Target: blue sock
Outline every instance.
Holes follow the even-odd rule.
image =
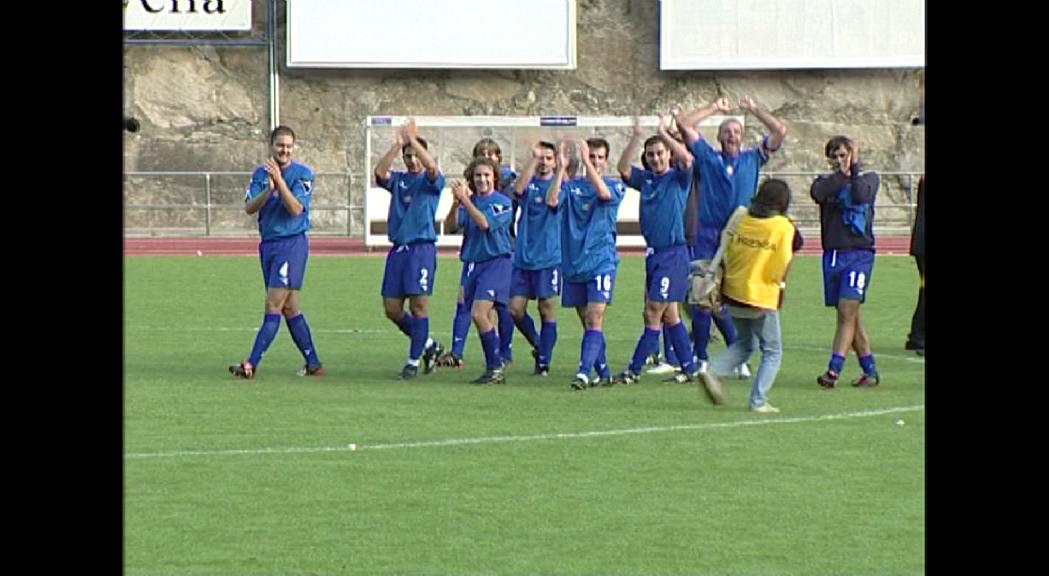
[[[533,348],[542,351],[538,343],[540,337],[536,330],[533,318],[526,312],[521,319],[514,318],[514,324],[517,329],[526,339]]]
[[[500,346],[500,355],[502,360],[508,361],[512,361],[512,343],[514,328],[514,320],[509,310],[508,306],[497,303],[495,306],[497,311],[498,319],[498,330]]]
[[[550,322],[543,321],[541,330],[539,352],[539,363],[544,366],[549,366],[551,362],[552,352],[557,340],[557,325],[556,321]]]
[[[707,349],[709,340],[710,326],[712,318],[711,310],[692,305],[692,322],[693,354],[700,360],[708,360],[709,358]]]
[[[869,375],[873,375],[877,373],[875,366],[875,361],[873,353],[864,356],[859,358],[859,363],[865,374]]]
[[[315,366],[321,364],[314,348],[310,328],[303,313],[291,318],[287,318],[286,321],[293,340],[303,355],[306,362],[309,366]]]
[[[738,340],[738,337],[733,319],[729,313],[726,305],[723,304],[721,310],[718,315],[713,315],[713,320],[725,339],[726,346],[730,346]]]
[[[412,324],[413,318],[411,314],[407,312],[405,312],[402,317],[401,320],[396,322],[399,328],[404,334],[410,338],[412,334]]]
[[[836,353],[832,353],[828,368],[836,374],[840,374],[844,366],[845,361],[845,357]]]
[[[680,362],[675,350],[676,344],[671,336],[670,327],[664,324],[662,333],[664,344],[664,358],[667,363],[675,367],[680,366]]]
[[[494,328],[487,332],[480,334],[480,338],[484,352],[486,363],[486,368],[490,370],[499,369],[502,365],[502,358],[500,357],[499,346],[499,336]]]
[[[463,357],[467,340],[472,319],[470,311],[464,303],[457,303],[456,312],[453,325],[452,354],[459,358]]]
[[[600,335],[600,349],[596,360],[594,364],[594,368],[600,378],[611,378],[611,372],[607,362],[606,353],[606,342],[603,331],[597,331]]]
[[[628,368],[636,374],[640,374],[640,371],[646,359],[650,354],[658,349],[658,341],[660,333],[660,329],[652,329],[646,326],[642,335],[637,344],[630,364]]]
[[[687,375],[695,372],[695,365],[692,358],[688,333],[683,322],[679,322],[669,328],[669,333],[675,350],[680,350],[683,352],[681,356],[688,359],[681,362],[681,366]]]
[[[591,367],[596,367],[597,362],[601,349],[601,345],[603,341],[603,332],[596,330],[586,329],[584,333],[581,346],[580,363],[577,372],[589,376]]]
[[[409,357],[409,361],[418,361],[422,354],[429,336],[429,321],[428,317],[414,317],[412,321]]]
[[[257,333],[251,353],[247,361],[254,366],[258,366],[264,353],[266,352],[276,336],[280,326],[281,314],[276,313],[274,314],[265,314],[262,325]]]

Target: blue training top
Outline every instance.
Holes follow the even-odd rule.
[[[562,275],[568,282],[586,282],[598,275],[614,272],[620,260],[616,248],[616,220],[619,207],[626,191],[626,186],[622,181],[605,176],[601,177],[613,196],[606,202],[597,197],[597,191],[585,177],[576,177],[563,185],[564,219],[562,225]]]
[[[695,159],[694,169],[699,171],[700,177],[699,222],[701,227],[708,227],[721,231],[736,208],[741,206],[748,207],[756,191],[760,169],[769,159],[763,143],[762,147],[744,149],[734,158],[716,150],[704,139],[700,138],[689,147]],[[767,134],[764,143],[768,140]]]
[[[536,175],[525,188],[524,193],[516,197],[522,210],[517,223],[517,238],[514,252],[513,265],[521,269],[530,270],[540,270],[558,266],[562,261],[561,246],[561,207],[560,202],[564,197],[563,187],[558,192],[559,203],[557,208],[550,208],[546,202],[546,197],[555,177],[543,181]]]
[[[393,171],[389,180],[383,181],[376,177],[377,184],[391,192],[391,198],[388,216],[388,239],[395,245],[404,245],[419,242],[436,242],[436,233],[434,227],[436,210],[440,196],[445,184],[444,172],[439,172],[436,179],[432,182],[428,178],[426,170],[414,174],[402,171]]]
[[[640,191],[640,211],[639,216],[642,233],[649,248],[664,248],[685,243],[683,216],[692,178],[692,170],[681,170],[675,165],[671,165],[669,169],[661,175],[656,175],[650,170],[644,170],[632,165],[630,176],[629,185]]]
[[[471,199],[477,209],[485,215],[489,226],[488,230],[482,230],[470,216],[464,207],[460,207],[457,216],[458,222],[464,229],[461,259],[465,262],[483,262],[502,255],[509,255],[512,250],[509,231],[509,227],[513,217],[511,200],[503,194],[494,191],[484,196],[475,194]]]
[[[293,159],[289,165],[281,170],[282,176],[291,192],[303,206],[303,211],[297,216],[292,216],[281,201],[277,189],[273,190],[270,197],[258,211],[258,218],[260,234],[263,240],[292,236],[305,232],[310,229],[309,212],[314,180],[314,175],[311,167]],[[245,203],[269,191],[269,176],[264,165],[255,169],[245,196]]]

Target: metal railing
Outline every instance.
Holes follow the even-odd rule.
[[[257,234],[257,217],[244,214],[243,198],[251,172],[197,171],[140,172],[125,172],[124,187],[125,233],[131,235],[170,234]],[[363,236],[365,232],[364,209],[365,199],[355,185],[360,174],[350,172],[317,172],[311,211],[312,233],[321,235]],[[879,234],[909,234],[913,222],[917,187],[921,172],[905,171],[878,172],[882,182],[876,207],[875,231]],[[777,177],[788,181],[793,191],[790,213],[803,231],[811,232],[819,228],[818,208],[808,195],[812,180],[823,172],[803,171],[772,171],[763,173],[762,178]]]
[[[257,217],[244,213],[244,195],[252,172],[202,171],[132,171],[124,173],[124,200],[125,234],[154,234],[160,231],[172,231],[176,233],[202,233],[206,236],[222,233],[249,234],[257,232]],[[353,223],[363,221],[363,204],[355,204],[351,201],[356,174],[349,172],[315,172],[314,196],[311,202],[311,221],[314,233],[352,236],[355,232]],[[159,213],[168,215],[158,220],[154,215]]]

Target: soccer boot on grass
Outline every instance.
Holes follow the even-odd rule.
[[[424,369],[424,374],[430,374],[438,365],[438,360],[444,351],[443,346],[438,341],[433,340],[431,345],[425,349],[422,358],[422,362]]]
[[[323,376],[326,372],[322,364],[310,365],[307,364],[297,372],[299,376]]]
[[[864,373],[862,376],[852,383],[852,386],[859,388],[870,388],[877,387],[880,382],[879,374],[875,372],[871,374]]]
[[[497,369],[493,370],[487,370],[479,377],[471,381],[471,383],[478,384],[505,384],[506,382],[505,374],[503,369]]]
[[[255,371],[254,366],[249,362],[245,361],[236,365],[230,365],[228,368],[230,373],[238,377],[246,379],[253,379],[255,376]]]
[[[817,377],[817,382],[822,388],[830,390],[836,388],[839,378],[839,374],[828,369],[825,373]]]

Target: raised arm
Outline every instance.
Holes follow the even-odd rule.
[[[414,118],[408,120],[404,128],[403,139],[408,143],[410,143],[418,158],[426,171],[428,180],[432,183],[436,181],[439,175],[439,169],[435,160],[425,147],[418,141],[418,129]]]
[[[539,158],[542,153],[542,149],[536,141],[531,147],[532,155],[522,175],[515,181],[514,191],[515,195],[522,196],[535,174]]]
[[[377,183],[389,181],[390,177],[390,170],[397,155],[402,149],[405,142],[402,128],[395,129],[395,141],[376,165],[374,169],[374,173]]]
[[[589,157],[589,146],[584,138],[577,138],[576,141],[579,149],[581,161],[585,167],[586,171],[586,178],[594,188],[599,199],[606,202],[612,198],[612,194],[603,179],[598,174]]]
[[[627,183],[629,181],[632,163],[632,159],[637,156],[640,146],[643,133],[640,126],[640,121],[636,113],[632,118],[632,131],[631,138],[624,150],[617,165],[618,170],[622,179]]]
[[[686,144],[690,145],[702,137],[696,128],[701,121],[717,113],[727,113],[731,111],[732,107],[730,101],[724,97],[719,97],[714,102],[700,107],[688,114],[678,118],[677,124],[685,139]]]
[[[668,131],[670,118],[658,113],[660,122],[657,128],[657,132],[671,152],[679,169],[683,171],[690,169],[692,165],[692,155],[688,151],[683,144],[671,136]]]
[[[563,181],[568,162],[568,152],[566,143],[562,141],[555,155],[555,162],[554,175],[546,196],[546,203],[549,208],[556,209],[559,204],[561,186]]]
[[[766,147],[767,152],[774,152],[779,149],[786,135],[787,131],[786,125],[767,111],[762,108],[752,97],[746,95],[740,98],[739,106],[755,115],[769,129],[769,136]]]
[[[465,185],[453,186],[452,191],[453,197],[457,202],[453,203],[453,207],[458,208],[455,204],[461,205],[467,212],[470,217],[477,225],[481,230],[486,231],[491,227],[486,216],[476,206],[472,201],[469,188]]]
[[[451,187],[453,200],[449,212],[444,221],[444,229],[446,233],[458,230],[461,226],[458,220],[458,215],[459,209],[462,205],[460,198],[464,194],[469,196],[470,192],[466,184],[461,180],[454,180]]]

